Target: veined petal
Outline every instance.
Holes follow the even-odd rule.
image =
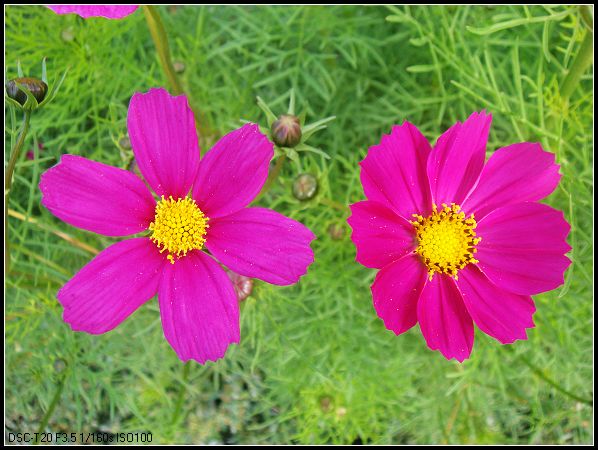
[[[193,191],[193,197],[197,202],[200,208],[210,218],[222,217],[234,213],[247,206],[259,193],[267,178],[270,161],[274,155],[273,144],[260,132],[258,124],[247,124],[242,127],[229,133],[220,139],[206,155],[202,158]]]
[[[414,228],[412,224],[384,205],[373,201],[364,201],[351,205],[352,214],[347,220],[353,231],[351,237],[357,249],[356,260],[364,266],[372,268],[382,268],[394,261],[413,251],[416,247]]]
[[[559,166],[555,162],[555,155],[542,150],[541,144],[536,143],[519,143],[498,149],[489,159],[482,171],[478,184],[462,205],[464,211],[468,214],[473,213],[478,221],[497,208],[516,203],[541,200],[554,191],[560,179]]]
[[[58,218],[76,227],[109,236],[124,236],[134,234],[147,229],[153,218],[156,203],[151,193],[140,179],[128,171],[73,155],[63,155],[59,163],[42,174],[39,186],[42,193],[42,205]]]
[[[157,250],[154,244],[147,238],[135,238],[116,243],[101,252],[78,272],[73,278],[64,285],[57,295],[58,300],[64,307],[63,319],[76,331],[82,331],[93,334],[100,334],[111,330],[120,324],[140,306],[156,294],[160,278],[160,272],[165,263],[165,259]]]
[[[379,271],[371,288],[374,307],[378,315],[384,321],[385,327],[398,335],[407,331],[417,323],[417,305],[428,275],[427,270],[417,255],[409,254],[395,261]]]
[[[562,212],[543,204],[530,202],[506,206],[495,210],[478,223],[477,234],[483,239],[477,246],[478,251],[475,257],[480,261],[479,266],[487,277],[496,285],[513,293],[525,295],[532,295],[554,289],[564,283],[564,273],[571,262],[565,255],[571,248],[565,241],[571,227],[566,221]]]
[[[411,218],[414,213],[427,214],[431,211],[431,199],[428,180],[426,173],[426,164],[431,148],[427,140],[413,124],[406,122],[402,125],[393,127],[390,135],[384,135],[379,145],[371,146],[366,157],[360,164],[361,168],[361,180],[366,197],[370,200],[381,203],[396,211],[400,215],[406,218]]]
[[[239,304],[232,283],[222,268],[206,253],[199,251],[194,251],[177,260],[175,264],[167,264],[164,270],[158,293],[162,323],[165,337],[182,361],[194,360],[202,364],[209,360],[215,361],[223,357],[230,344],[240,342]]]
[[[461,362],[469,357],[473,346],[474,336],[473,322],[465,307],[462,297],[452,278],[445,275],[435,275],[432,280],[427,282],[421,294],[418,304],[417,314],[420,327],[429,348],[433,350],[438,350],[448,359],[454,358]]]
[[[438,140],[428,160],[427,169],[433,200],[436,205],[456,203],[460,205],[470,192],[478,180],[484,164],[486,147],[491,121],[491,115],[481,112],[474,113],[463,123],[458,122],[446,131]]]
[[[130,101],[127,120],[128,130],[134,155],[142,175],[158,195],[171,196],[175,199],[185,197],[190,190],[198,170],[200,154],[194,116],[184,95],[173,97],[164,88],[152,88],[146,94],[135,93]]]
[[[137,10],[139,6],[137,5],[48,5],[47,7],[60,15],[73,13],[78,15],[83,18],[98,17],[102,17],[110,19],[121,19],[131,14]]]
[[[461,293],[466,307],[476,325],[485,333],[493,337],[503,344],[509,344],[519,339],[523,340],[527,339],[526,329],[535,327],[532,317],[536,309],[532,297],[514,294],[499,288],[484,275],[479,268],[474,265],[469,265],[460,271],[457,285]]]
[[[277,285],[287,285],[295,283],[306,273],[308,266],[314,261],[314,255],[309,244],[316,236],[301,223],[266,208],[245,208],[233,214],[210,221],[205,245],[218,260],[233,271],[245,276],[259,279]]]

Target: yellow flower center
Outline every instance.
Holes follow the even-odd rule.
[[[175,257],[179,258],[186,255],[189,251],[203,248],[209,220],[199,208],[193,199],[187,197],[183,199],[175,199],[171,196],[166,200],[163,195],[156,206],[154,220],[149,227],[152,232],[151,240],[157,245],[161,253],[167,250],[170,262],[174,265]]]
[[[469,218],[465,219],[465,213],[460,211],[460,206],[453,203],[450,207],[442,203],[442,209],[438,210],[436,205],[433,205],[433,212],[430,216],[425,218],[421,215],[413,214],[416,220],[411,222],[415,227],[418,246],[415,252],[420,255],[428,270],[430,281],[435,273],[444,273],[457,279],[458,270],[464,268],[467,264],[480,262],[472,256],[477,252],[476,245],[481,241],[481,237],[476,237],[475,229],[477,224],[472,213]]]

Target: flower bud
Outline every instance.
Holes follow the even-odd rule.
[[[121,148],[125,150],[131,150],[132,146],[131,145],[130,138],[127,136],[125,136],[120,139],[119,139],[118,143]]]
[[[239,301],[243,301],[244,300],[251,295],[253,288],[253,280],[248,277],[240,275],[232,271],[227,270],[228,275],[231,280],[233,284],[234,289]]]
[[[34,160],[35,158],[35,153],[34,149],[32,149],[28,151],[27,150],[26,157],[29,160]],[[42,142],[38,142],[38,150],[41,152],[44,148],[43,144]]]
[[[321,398],[320,399],[320,406],[322,411],[326,413],[330,411],[332,407],[332,400],[329,396],[325,396]]]
[[[173,64],[173,68],[176,73],[180,73],[184,72],[186,67],[183,61],[174,61]]]
[[[347,413],[347,409],[346,408],[341,406],[342,407],[337,408],[336,413],[339,418],[340,418],[344,417]]]
[[[132,158],[129,164],[128,169],[129,171],[133,173],[139,177],[143,179],[140,169],[137,163],[135,158]]]
[[[64,359],[60,358],[56,358],[54,361],[53,366],[56,373],[60,373],[64,371],[66,367],[66,363]]]
[[[75,38],[75,34],[72,27],[69,27],[61,31],[61,37],[63,41],[68,42],[72,42]]]
[[[293,115],[281,115],[272,125],[271,130],[273,139],[276,145],[283,147],[294,147],[300,142],[302,134],[299,119]]]
[[[39,104],[45,99],[48,88],[47,84],[43,81],[32,77],[20,77],[8,81],[6,85],[6,90],[8,97],[16,101],[21,105],[25,104],[27,100],[27,96],[25,92],[18,87],[17,83],[27,88],[32,94]]]
[[[342,225],[338,224],[331,224],[328,228],[328,233],[332,240],[340,240],[344,238],[345,234],[345,229]]]
[[[315,196],[317,192],[318,184],[316,177],[311,174],[305,173],[307,174],[300,174],[295,180],[293,184],[293,194],[297,199],[302,201],[311,199]]]

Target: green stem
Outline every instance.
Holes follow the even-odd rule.
[[[581,47],[576,56],[571,66],[560,87],[560,94],[563,102],[567,102],[573,93],[585,71],[592,64],[593,58],[593,32],[586,31]]]
[[[41,422],[37,432],[37,437],[34,443],[36,446],[39,442],[39,438],[46,427],[57,405],[62,393],[64,386],[66,377],[63,375],[60,380],[51,403],[48,409],[44,415]]]
[[[173,425],[177,424],[180,415],[182,410],[182,406],[185,399],[184,396],[186,392],[186,384],[189,374],[191,363],[188,362],[183,365],[182,384],[181,389],[180,389],[175,408],[173,415],[172,422]]]
[[[331,200],[327,198],[320,198],[319,201],[320,203],[330,207],[336,209],[345,213],[349,213],[350,209],[347,205]]]
[[[277,160],[273,169],[269,173],[268,177],[257,198],[255,199],[257,200],[263,197],[269,190],[272,186],[275,181],[278,177],[281,171],[283,166],[286,159],[286,155],[281,155]]]
[[[560,143],[562,128],[562,116],[568,111],[570,97],[578,86],[582,76],[591,65],[593,61],[593,33],[587,29],[590,26],[585,9],[587,7],[581,6],[581,13],[583,24],[579,25],[584,28],[584,37],[580,48],[572,64],[559,86],[560,102],[558,110],[562,112],[553,114],[548,120],[547,124],[547,129],[551,131],[556,130],[558,126],[560,131],[556,133]],[[558,157],[558,149],[557,151],[557,159]],[[559,126],[559,119],[561,121]]]
[[[9,239],[8,232],[9,228],[8,223],[8,211],[9,199],[14,171],[26,138],[29,128],[31,114],[31,110],[24,110],[24,116],[23,123],[16,142],[11,152],[11,156],[9,160],[5,175],[5,208],[4,215],[5,237],[5,264],[6,272],[8,273],[10,264],[9,243]]]
[[[172,63],[167,34],[160,16],[155,6],[147,5],[142,6],[149,29],[157,51],[162,68],[172,89],[174,95],[179,95],[183,93],[183,89],[181,85]]]
[[[148,27],[157,51],[162,69],[166,76],[170,85],[174,95],[184,94],[184,90],[172,63],[171,55],[167,35],[159,13],[155,6],[147,5],[142,6]],[[197,133],[199,138],[207,136],[212,132],[210,128],[207,124],[207,120],[205,116],[190,105],[194,113]]]
[[[563,394],[579,402],[591,405],[593,404],[593,400],[590,398],[585,398],[578,395],[565,389],[553,380],[544,374],[544,372],[531,363],[528,359],[521,355],[519,356],[526,366],[530,368],[534,374]]]

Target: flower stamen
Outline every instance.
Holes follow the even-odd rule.
[[[201,211],[194,200],[188,197],[175,199],[171,196],[167,199],[163,196],[156,206],[154,220],[149,227],[152,232],[151,240],[157,245],[161,253],[168,251],[167,259],[173,264],[177,258],[186,255],[189,251],[202,248],[205,242],[205,236],[207,232],[209,218]]]
[[[416,220],[411,222],[415,227],[418,246],[415,252],[420,255],[428,270],[430,281],[435,273],[446,274],[456,279],[459,270],[471,263],[475,264],[480,262],[473,257],[477,251],[476,245],[481,241],[481,237],[476,237],[475,229],[477,224],[472,213],[467,219],[460,206],[453,203],[449,206],[443,203],[440,211],[434,203],[432,213],[429,217],[413,214]]]

